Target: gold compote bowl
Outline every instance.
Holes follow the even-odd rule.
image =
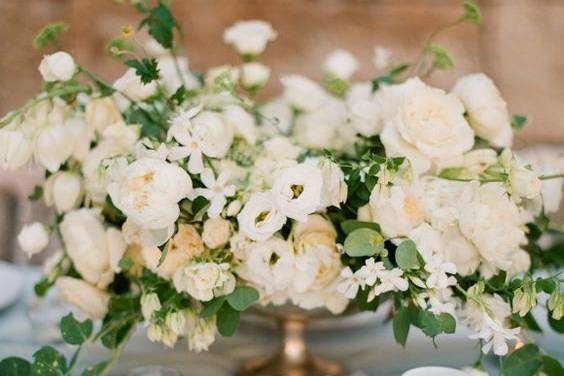
[[[349,306],[345,312],[338,316],[333,315],[324,309],[306,310],[290,305],[278,306],[257,307],[252,309],[251,314],[275,320],[281,335],[281,343],[277,352],[271,356],[252,359],[241,366],[237,373],[238,376],[345,376],[345,368],[337,362],[314,355],[309,351],[305,338],[306,330],[309,325],[321,327],[323,323],[331,323],[330,328],[339,328],[338,320],[343,320],[342,316],[358,316],[360,320],[356,324],[360,325],[369,323],[365,314]],[[377,315],[371,314],[370,323],[375,320],[386,321],[391,311],[391,301],[384,301],[380,306]]]

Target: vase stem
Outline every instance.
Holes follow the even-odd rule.
[[[309,356],[305,340],[305,332],[306,320],[300,317],[288,317],[278,321],[282,336],[282,346],[281,353],[284,362],[291,366],[297,366],[305,364],[308,360]]]

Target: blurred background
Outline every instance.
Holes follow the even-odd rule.
[[[378,72],[372,62],[375,46],[382,46],[392,50],[392,64],[416,60],[422,45],[432,31],[458,18],[461,13],[460,0],[173,0],[172,5],[186,35],[185,47],[192,69],[199,71],[227,63],[238,64],[239,60],[231,48],[223,44],[222,31],[238,19],[262,19],[270,22],[279,34],[278,39],[268,47],[261,60],[272,68],[272,79],[263,94],[265,98],[276,94],[281,89],[277,77],[282,73],[296,72],[318,80],[322,61],[334,48],[341,47],[355,53],[362,65],[354,79],[372,79]],[[545,144],[564,150],[564,120],[559,110],[564,104],[564,53],[561,47],[564,34],[564,0],[476,0],[482,11],[483,26],[461,25],[442,34],[437,41],[449,50],[455,62],[454,71],[438,72],[429,80],[439,87],[450,88],[458,76],[482,70],[493,78],[509,105],[510,112],[528,115],[529,123],[517,136],[517,147]],[[0,113],[5,114],[39,91],[40,77],[37,67],[44,52],[32,49],[31,43],[34,36],[47,22],[64,21],[71,27],[62,40],[63,48],[72,54],[79,63],[90,67],[109,82],[123,74],[123,65],[105,53],[104,47],[108,40],[119,35],[122,25],[137,25],[140,18],[129,5],[117,5],[114,0],[0,0],[0,76]],[[15,239],[22,222],[45,217],[48,212],[41,203],[30,204],[26,198],[41,175],[29,167],[16,174],[0,173],[0,259],[18,259]]]

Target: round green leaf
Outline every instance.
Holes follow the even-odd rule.
[[[418,256],[418,252],[416,246],[414,242],[410,240],[405,240],[400,244],[396,250],[395,258],[398,265],[402,270],[417,269],[420,267]]]
[[[7,376],[28,376],[30,373],[30,364],[27,360],[17,357],[9,357],[0,361],[0,375]]]
[[[257,290],[253,288],[249,287],[237,287],[231,294],[227,296],[227,301],[231,307],[238,311],[243,311],[256,302],[259,298],[259,294]]]
[[[235,310],[228,304],[224,304],[219,310],[217,314],[217,326],[219,333],[223,336],[232,336],[238,328],[240,319],[240,312]]]
[[[63,317],[60,325],[62,337],[65,342],[72,345],[80,345],[86,341],[90,336],[92,334],[93,324],[91,320],[86,320],[82,322],[75,319],[72,313],[70,313]]]
[[[502,376],[531,376],[536,374],[540,370],[542,363],[538,346],[533,344],[527,344],[508,356],[503,362],[501,369]]]
[[[344,245],[344,249],[347,254],[352,257],[356,257],[371,256],[382,251],[384,248],[384,238],[375,230],[367,228],[359,228],[350,233],[345,240]]]

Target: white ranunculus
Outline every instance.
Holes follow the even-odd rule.
[[[241,82],[244,87],[248,89],[255,89],[263,87],[267,82],[270,76],[270,69],[262,63],[256,62],[251,62],[243,65],[241,71]]]
[[[70,124],[52,124],[43,128],[39,133],[37,137],[34,151],[36,161],[50,172],[56,172],[60,167],[73,153],[75,145],[75,135]]]
[[[288,75],[281,77],[280,81],[284,87],[283,97],[290,106],[305,112],[311,112],[322,106],[328,96],[321,86],[308,78],[298,75]]]
[[[59,171],[48,178],[45,183],[44,188],[44,198],[47,206],[51,206],[54,205],[58,213],[65,213],[79,206],[84,196],[84,189],[81,177],[75,173],[67,171]]]
[[[90,100],[85,109],[85,118],[88,129],[92,133],[96,132],[100,135],[104,133],[105,129],[114,124],[123,122],[123,118],[117,107],[112,99],[108,97],[98,98]]]
[[[98,210],[83,208],[67,213],[60,225],[61,234],[69,256],[73,262],[74,266],[85,281],[100,288],[105,288],[113,281],[114,273],[119,271],[118,263],[126,249],[126,245],[122,233],[114,228],[104,229]]]
[[[226,124],[233,129],[235,135],[243,138],[249,145],[253,145],[256,143],[258,135],[258,130],[255,124],[254,118],[246,111],[241,107],[237,105],[229,105],[224,108],[221,114]]]
[[[313,165],[308,163],[303,163],[288,168],[281,173],[276,179],[272,188],[272,193],[275,204],[282,214],[290,218],[300,221],[307,221],[307,215],[315,212],[321,203],[321,197],[323,182],[323,178],[320,169]]]
[[[46,248],[49,242],[49,232],[45,225],[38,222],[37,222],[24,226],[17,237],[18,243],[21,248],[29,257],[40,252]]]
[[[113,88],[129,97],[126,98],[119,93],[115,93],[118,105],[121,108],[126,107],[129,103],[127,99],[129,98],[134,101],[141,101],[149,97],[155,93],[157,89],[157,83],[153,81],[145,85],[132,67],[126,71],[124,75],[117,79],[113,84]]]
[[[338,165],[330,160],[325,158],[320,160],[318,165],[322,175],[323,182],[321,200],[321,207],[327,207],[331,206],[340,207],[341,203],[345,202],[347,195],[347,185],[344,180],[345,177],[343,172]]]
[[[59,296],[62,300],[75,306],[92,319],[102,319],[107,313],[110,296],[107,292],[97,288],[80,279],[69,277],[61,277],[57,279],[56,284]]]
[[[16,130],[0,129],[0,168],[11,171],[15,171],[27,163],[30,159],[33,153],[33,146],[29,139],[22,133]]]
[[[44,80],[49,82],[52,81],[66,81],[72,78],[76,70],[76,65],[72,56],[66,52],[60,51],[53,54],[44,56],[39,66],[39,70]]]
[[[182,292],[183,290],[196,299],[202,301],[209,301],[215,297],[229,294],[235,289],[235,278],[229,270],[229,264],[225,263],[221,264],[209,263],[194,263],[178,270],[173,277],[174,285],[177,291]]]
[[[223,38],[225,43],[230,44],[234,47],[239,54],[244,55],[257,55],[263,52],[268,42],[276,39],[277,34],[269,23],[259,20],[251,20],[247,21],[238,21],[224,32]]]
[[[192,183],[190,177],[186,171],[176,165],[168,163],[160,159],[146,158],[141,158],[128,165],[119,177],[108,185],[107,190],[114,204],[131,220],[143,228],[152,230],[169,228],[173,226],[180,213],[178,202],[189,195],[192,190]]]
[[[334,76],[343,80],[349,80],[352,76],[357,70],[359,66],[358,61],[353,54],[348,51],[341,49],[337,49],[330,54],[325,61],[323,67],[323,71],[327,74]]]
[[[339,142],[338,132],[339,128],[344,126],[346,119],[346,108],[343,102],[333,99],[326,101],[321,107],[311,112],[300,114],[296,119],[293,131],[294,138],[298,144],[304,147],[316,149],[325,149],[338,148]]]
[[[398,86],[394,91],[399,92],[395,114],[387,121],[381,136],[387,155],[394,156],[404,156],[408,158],[417,173],[422,173],[430,169],[433,163],[439,166],[448,165],[461,162],[463,153],[471,149],[474,142],[474,133],[464,118],[464,108],[462,104],[455,96],[447,94],[442,90],[430,87],[422,83],[415,77]]]
[[[220,248],[228,243],[231,235],[231,225],[229,221],[219,217],[217,218],[211,218],[205,221],[203,228],[202,237],[205,245],[211,249]]]
[[[276,205],[272,194],[268,192],[259,192],[252,195],[243,208],[237,217],[240,231],[252,240],[258,241],[265,240],[272,236],[276,231],[280,230],[286,221],[286,217],[280,211]]]
[[[216,113],[208,111],[203,111],[192,119],[192,135],[197,141],[201,148],[203,153],[208,156],[214,158],[223,158],[226,154],[233,141],[233,130],[225,123],[220,115]]]
[[[500,147],[507,147],[511,146],[513,137],[510,118],[505,101],[502,99],[498,89],[489,77],[482,73],[478,73],[468,75],[458,79],[453,89],[453,93],[460,99],[466,109],[470,123],[477,135],[489,141],[493,146]]]

